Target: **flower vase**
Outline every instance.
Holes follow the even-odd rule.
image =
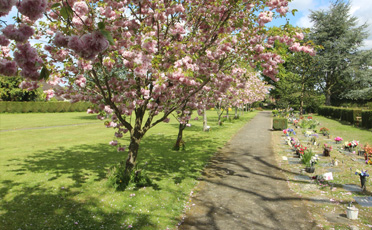
[[[305,171],[309,173],[314,173],[315,169],[315,167],[313,166],[309,166],[311,167],[306,166]]]
[[[324,149],[323,154],[324,156],[328,156],[329,158],[330,155],[330,151],[326,149]]]
[[[366,180],[366,176],[360,176],[361,186],[361,187],[363,191],[367,188],[365,187],[366,185],[365,186]]]

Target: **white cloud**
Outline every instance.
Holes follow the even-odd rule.
[[[296,23],[297,26],[305,28],[309,28],[313,26],[313,22],[311,22],[310,17],[309,19],[308,15],[301,17]]]
[[[365,47],[362,48],[365,49],[372,49],[372,13],[371,15],[372,9],[372,5],[370,1],[371,0],[354,0],[350,3],[352,4],[351,10],[351,14],[359,19],[358,21],[358,25],[361,25],[365,23],[369,24],[369,26],[366,31],[368,31],[369,35],[368,39],[364,41]]]
[[[372,48],[372,39],[367,39],[363,41],[363,47],[360,48],[363,50],[371,50]]]
[[[328,10],[330,5],[332,1],[330,0],[293,0],[289,5],[290,9],[297,9],[298,11],[297,15],[292,22],[297,26],[308,28],[313,25],[309,18],[311,11]],[[370,32],[368,39],[364,41],[365,47],[362,49],[372,49],[372,7],[371,0],[352,0],[351,5],[350,14],[358,18],[358,26],[359,26],[365,23],[370,24],[366,31]]]

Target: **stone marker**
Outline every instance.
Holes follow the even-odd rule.
[[[326,171],[330,172],[342,172],[342,170],[337,168],[331,168]]]
[[[296,180],[302,180],[309,181],[312,179],[308,176],[304,175],[297,175],[293,178]]]
[[[369,197],[353,197],[357,202],[357,203],[363,207],[372,207],[372,198],[371,196]]]
[[[353,184],[345,184],[344,186],[343,184],[343,189],[344,189],[351,192],[362,192],[362,189],[360,188],[361,187]]]
[[[288,158],[288,163],[291,164],[301,164],[301,162],[299,158]]]

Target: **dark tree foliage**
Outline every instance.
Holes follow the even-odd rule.
[[[371,72],[369,68],[370,64],[369,62],[372,57],[372,51],[361,51],[362,43],[368,36],[366,29],[368,25],[357,26],[357,18],[350,15],[350,2],[346,2],[341,0],[337,0],[333,2],[328,10],[312,11],[310,17],[315,26],[311,29],[310,38],[314,43],[323,47],[323,49],[319,50],[316,57],[316,68],[319,70],[316,75],[319,87],[322,89],[326,97],[326,105],[331,105],[331,98],[342,99],[340,98],[347,97],[359,100],[363,95],[368,94],[366,87],[370,87]]]
[[[38,99],[40,94],[37,90],[30,91],[19,89],[19,85],[22,81],[25,78],[19,77],[13,77],[1,76],[0,74],[0,99],[3,101],[34,101]]]

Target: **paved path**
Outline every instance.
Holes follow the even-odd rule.
[[[316,224],[311,220],[302,200],[290,191],[282,173],[275,160],[271,144],[271,112],[260,112],[257,116],[244,126],[212,160],[210,164],[205,170],[203,178],[199,185],[192,201],[195,205],[186,214],[185,222],[178,228],[185,230],[210,230],[214,229],[225,230],[256,229],[295,229],[317,229]]]

